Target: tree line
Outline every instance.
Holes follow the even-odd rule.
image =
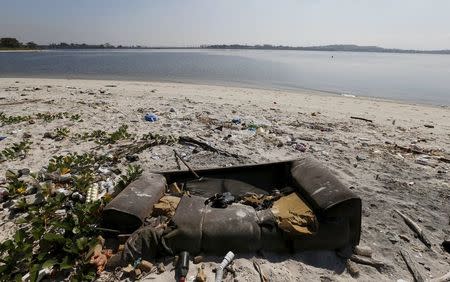
[[[0,38],[0,48],[15,49],[37,49],[38,45],[32,41],[27,43],[23,43],[19,42],[16,38],[4,37],[5,38]]]

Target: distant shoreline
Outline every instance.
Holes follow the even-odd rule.
[[[0,49],[0,53],[7,53],[24,52],[39,52],[44,50],[38,49]]]

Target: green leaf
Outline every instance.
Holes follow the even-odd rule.
[[[60,263],[59,264],[60,270],[64,270],[69,269],[73,267],[73,262],[70,261],[68,256],[65,256],[62,262]]]
[[[46,261],[42,264],[42,268],[51,268],[56,264],[56,260],[52,259],[50,259]]]
[[[20,230],[17,230],[14,236],[14,241],[17,243],[22,243],[24,240],[26,236],[26,234],[24,230],[22,229],[18,229]]]
[[[30,274],[30,280],[31,282],[35,282],[37,281],[38,273],[41,268],[39,264],[35,264],[31,267]]]
[[[53,233],[46,233],[45,235],[44,233],[43,239],[49,242],[64,242],[65,240],[65,239],[62,235]]]
[[[85,249],[88,243],[88,239],[86,237],[82,237],[76,240],[76,244],[79,250],[82,251]]]

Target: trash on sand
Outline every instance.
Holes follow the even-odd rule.
[[[189,269],[189,253],[185,251],[184,251],[180,253],[180,256],[178,260],[177,269],[177,276],[179,277],[179,281],[185,281],[185,279],[188,273]]]
[[[278,227],[285,231],[289,233],[306,234],[315,234],[318,230],[318,222],[311,208],[295,193],[291,193],[290,195],[282,197],[274,203],[271,210],[277,219],[278,223]]]
[[[297,143],[299,144],[296,144],[294,148],[299,151],[301,152],[305,152],[307,148],[305,144],[301,143]]]
[[[193,263],[195,264],[199,264],[199,263],[203,262],[203,258],[204,260],[203,256],[195,256],[193,259]]]
[[[241,118],[239,117],[234,117],[232,120],[233,123],[236,124],[241,124]]]
[[[97,200],[98,198],[98,185],[97,183],[93,183],[95,184],[88,188],[87,195],[87,202],[93,202]]]
[[[9,196],[9,192],[6,188],[0,187],[0,203],[5,202],[3,201],[7,200],[8,196]]]
[[[7,138],[6,136],[0,136],[0,141],[1,141]]]
[[[206,205],[210,203],[211,203],[211,207],[216,208],[225,208],[236,200],[234,196],[229,192],[225,192],[223,193],[217,194],[212,197],[208,198],[205,202]]]
[[[155,122],[159,120],[159,118],[156,114],[152,113],[147,113],[149,114],[146,114],[144,118],[146,119],[144,120],[151,122]]]
[[[143,272],[150,272],[152,270],[153,266],[154,265],[150,262],[146,260],[141,260],[139,264],[137,265],[137,269],[138,268]]]
[[[103,238],[99,237],[99,243],[98,243],[94,246],[92,251],[92,255],[90,259],[90,263],[94,265],[97,269],[98,274],[102,272],[105,268],[105,266],[108,260],[112,255],[112,250],[108,249],[103,249],[104,242],[105,242]]]
[[[207,280],[206,273],[205,275],[204,270],[205,266],[202,264],[201,266],[197,268],[197,274],[195,278],[195,282],[206,282]]]
[[[163,196],[159,201],[158,203],[154,204],[153,209],[153,214],[151,215],[155,216],[162,215],[170,217],[174,215],[177,207],[180,201],[180,197],[170,196]]]
[[[159,275],[160,274],[166,271],[165,267],[163,263],[159,263],[157,267],[157,271]]]
[[[229,251],[219,266],[216,270],[215,282],[221,282],[223,278],[223,271],[234,258],[234,256],[235,256],[233,252]]]
[[[122,257],[124,263],[133,263],[139,258],[152,261],[186,251],[192,254],[203,254],[225,253],[229,250],[240,252],[250,252],[261,250],[284,253],[289,251],[286,244],[287,239],[292,243],[292,250],[336,249],[349,245],[353,247],[359,244],[361,221],[361,199],[350,190],[329,170],[313,159],[303,158],[298,160],[253,165],[197,170],[202,179],[198,179],[189,171],[168,171],[157,173],[145,173],[137,180],[131,183],[106,206],[103,213],[103,225],[107,228],[119,230],[123,233],[133,233],[126,242]],[[175,208],[166,203],[169,216],[159,214],[158,205],[159,199],[169,196],[179,199],[167,188],[166,183],[182,185],[184,193]]]

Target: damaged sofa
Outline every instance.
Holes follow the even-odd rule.
[[[315,159],[305,158],[291,161],[221,168],[196,170],[201,179],[197,179],[188,171],[171,171],[145,174],[119,194],[104,210],[104,225],[109,228],[129,232],[134,231],[152,217],[152,208],[167,191],[167,184],[177,183],[183,188],[174,215],[166,219],[166,223],[142,228],[135,232],[128,242],[128,261],[140,255],[150,258],[161,255],[178,253],[185,250],[193,255],[201,253],[222,255],[230,250],[236,253],[254,252],[260,250],[278,252],[290,252],[302,250],[329,250],[358,245],[360,239],[361,219],[361,199],[348,188],[328,169]],[[146,255],[141,253],[143,248],[149,250]],[[123,203],[132,202],[132,206]]]

